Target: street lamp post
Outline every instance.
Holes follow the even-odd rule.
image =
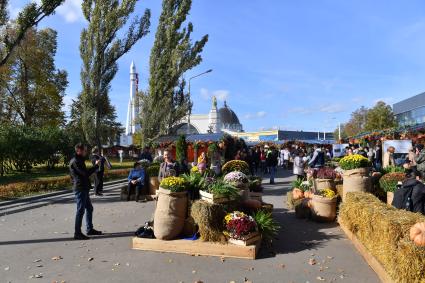
[[[188,86],[189,102],[190,103],[189,108],[188,118],[187,129],[187,135],[191,134],[190,133],[190,124],[191,108],[192,108],[191,101],[191,80],[198,77],[206,74],[212,72],[212,69],[210,69],[204,72],[194,76],[190,78],[189,78],[188,82]]]

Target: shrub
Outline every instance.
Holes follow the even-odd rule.
[[[401,182],[406,179],[406,174],[401,172],[392,172],[394,173],[390,173],[386,174],[380,178],[379,183],[382,189],[386,192],[394,192],[399,181],[400,182]]]
[[[223,165],[222,170],[222,171],[224,175],[234,171],[239,171],[247,175],[251,174],[250,173],[249,166],[247,162],[240,160],[231,160]]]
[[[339,163],[340,167],[344,170],[349,170],[361,168],[366,168],[371,166],[370,161],[365,157],[361,155],[356,154],[354,155],[350,155],[346,156],[339,161]]]
[[[152,165],[147,168],[147,173],[149,177],[157,177],[159,174],[160,166],[158,165]]]
[[[70,176],[61,176],[59,177],[55,177],[25,182],[12,183],[10,184],[0,186],[0,199],[11,199],[30,195],[45,192],[60,190],[66,189],[71,187],[72,182]],[[119,178],[125,178],[129,173],[129,169],[118,169],[116,170],[110,170],[105,172],[105,181],[107,180]]]

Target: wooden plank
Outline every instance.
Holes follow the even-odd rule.
[[[344,232],[346,235],[352,242],[354,246],[363,257],[371,268],[372,268],[382,282],[387,283],[394,283],[394,281],[388,274],[382,265],[367,249],[349,229],[343,224],[341,220],[339,220],[340,227]]]
[[[256,245],[245,246],[241,246],[230,244],[224,244],[208,242],[204,242],[200,240],[193,241],[187,240],[177,240],[167,241],[155,239],[135,238],[133,240],[133,249],[138,250],[163,252],[178,253],[192,255],[213,256],[246,259],[256,259],[256,255],[262,242],[257,242]]]

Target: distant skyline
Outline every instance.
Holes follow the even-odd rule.
[[[377,101],[382,100],[390,104],[425,91],[425,2],[417,0],[407,1],[339,1],[335,0],[303,1],[277,0],[259,1],[194,0],[189,20],[194,24],[193,40],[200,39],[202,35],[209,34],[209,40],[202,55],[204,62],[186,74],[186,78],[212,68],[212,73],[192,80],[191,91],[194,104],[193,113],[206,113],[210,110],[212,96],[217,95],[219,108],[226,99],[228,105],[236,112],[246,131],[276,128],[291,130],[318,131],[333,131],[339,122],[347,121],[352,111],[361,106],[372,107]],[[81,12],[81,0],[67,0],[54,15],[42,21],[39,28],[50,27],[58,31],[57,67],[67,70],[69,83],[65,100],[67,107],[81,90],[80,77],[81,60],[79,54],[80,31],[86,24]],[[139,89],[147,90],[149,70],[149,57],[161,8],[161,0],[139,0],[136,10],[140,15],[146,7],[152,10],[151,33],[140,41],[132,50],[119,61],[119,70],[111,85],[110,98],[117,111],[118,121],[125,125],[130,82],[129,77],[130,64],[133,59],[139,73]],[[12,17],[20,10],[27,0],[9,0]]]

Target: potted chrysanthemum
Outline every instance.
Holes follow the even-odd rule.
[[[337,197],[335,193],[332,189],[329,188],[318,191],[313,195],[311,203],[311,207],[313,218],[320,221],[334,221],[336,216],[336,209]]]
[[[344,170],[343,175],[343,194],[342,199],[345,200],[345,195],[349,192],[353,192],[360,191],[365,192],[370,190],[371,186],[371,180],[369,176],[369,170],[371,165],[369,160],[365,157],[361,155],[356,154],[352,155],[346,156],[339,161],[340,167]]]
[[[154,217],[154,233],[156,238],[164,240],[171,240],[178,236],[183,230],[187,212],[188,201],[187,192],[187,185],[184,178],[178,177],[167,177],[162,180],[158,192],[158,199]]]
[[[238,211],[235,211],[226,215],[224,220],[226,229],[224,233],[229,239],[229,243],[246,246],[255,243],[261,239],[261,235],[259,234],[257,225],[254,218],[242,212]]]

